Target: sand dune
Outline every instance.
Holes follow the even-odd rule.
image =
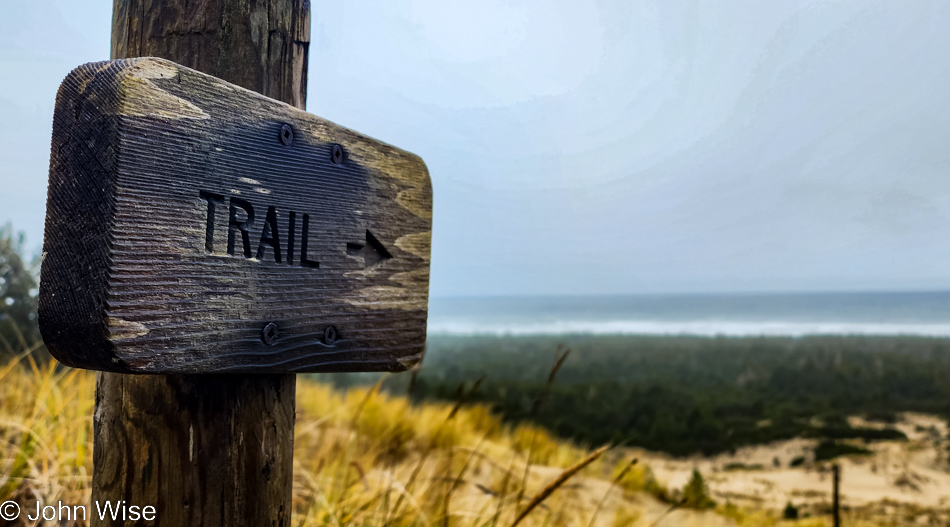
[[[782,509],[788,501],[807,510],[819,511],[827,509],[831,500],[832,486],[831,461],[813,462],[813,449],[818,441],[807,439],[794,439],[766,445],[742,448],[734,453],[707,458],[701,457],[675,459],[649,452],[642,452],[643,460],[651,465],[658,478],[672,488],[680,488],[685,484],[694,468],[698,468],[706,477],[713,497],[721,503],[726,502],[752,508]],[[846,456],[834,460],[841,468],[841,505],[848,509],[880,509],[882,514],[905,506],[946,512],[950,507],[950,464],[947,450],[950,444],[946,422],[936,417],[917,414],[905,414],[895,426],[908,436],[908,441],[885,441],[860,444],[874,453],[868,456]],[[852,426],[881,426],[852,417]],[[803,465],[791,467],[791,461],[801,456],[807,459]]]

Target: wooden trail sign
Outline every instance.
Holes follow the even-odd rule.
[[[66,365],[107,371],[151,373],[387,371],[405,370],[421,359],[426,335],[432,195],[427,169],[420,158],[277,101],[163,59],[141,58],[88,64],[74,70],[61,85],[55,109],[39,311],[41,332],[51,353]]]

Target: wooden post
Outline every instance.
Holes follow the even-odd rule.
[[[840,527],[839,491],[840,477],[840,467],[838,464],[834,464],[832,468],[833,474],[833,523],[834,527]]]
[[[148,525],[173,527],[194,526],[289,526],[291,514],[295,376],[291,374],[249,376],[203,375],[144,376],[100,373],[96,394],[93,502],[122,501],[129,505],[156,507],[157,519]],[[310,28],[309,0],[114,0],[112,59],[150,56],[165,58],[304,109]],[[100,521],[93,505],[92,525],[126,525],[121,519]]]

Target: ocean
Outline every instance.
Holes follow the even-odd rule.
[[[563,297],[522,297],[434,298],[430,300],[428,332],[432,335],[551,335],[578,334],[621,335],[767,336],[846,335],[905,335],[950,337],[950,292],[913,292],[905,293],[720,294]]]

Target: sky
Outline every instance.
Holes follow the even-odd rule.
[[[423,156],[430,171],[434,190],[431,296],[649,294],[657,293],[950,290],[950,8],[946,1],[630,1],[387,0],[354,2],[313,1],[308,94],[308,111]],[[0,0],[0,221],[26,233],[28,247],[39,249],[42,238],[53,102],[59,82],[76,65],[108,58],[112,2],[99,0]]]

